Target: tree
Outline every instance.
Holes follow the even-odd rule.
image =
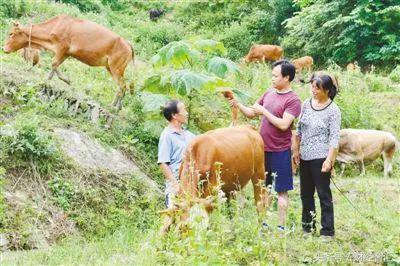
[[[194,41],[182,41],[172,42],[160,49],[156,55],[151,59],[154,69],[154,73],[146,79],[144,84],[143,89],[152,93],[161,94],[167,94],[174,97],[178,96],[188,99],[189,123],[194,96],[199,93],[214,93],[218,87],[232,86],[232,83],[227,79],[233,75],[240,75],[239,67],[232,61],[222,57],[226,52],[224,45],[220,42],[212,40],[196,40]],[[234,89],[239,97],[243,97],[245,95]],[[158,109],[155,105],[153,109]]]
[[[333,1],[321,0],[301,1],[302,10],[284,22],[288,34],[283,40],[283,45],[289,53],[298,56],[306,54],[313,56],[317,63],[322,64],[331,60],[343,65],[356,60],[362,66],[373,64],[379,66],[389,65],[393,66],[400,63],[400,5],[395,3],[399,1],[390,1],[372,0],[368,1],[358,0],[339,0]]]

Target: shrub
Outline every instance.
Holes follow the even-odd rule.
[[[23,1],[4,1],[0,6],[0,17],[13,18],[18,18],[22,16],[26,13],[27,9],[27,1],[21,0]]]
[[[0,140],[3,144],[7,154],[15,158],[20,159],[27,161],[37,161],[41,159],[46,159],[54,155],[56,151],[54,143],[50,135],[39,128],[39,124],[37,119],[23,119],[19,121],[10,128],[8,128],[8,134],[3,134],[0,136]]]
[[[98,0],[56,0],[56,2],[60,2],[68,4],[77,6],[82,12],[89,12],[100,13],[102,6],[101,2]]]
[[[250,34],[245,24],[234,23],[222,33],[219,41],[223,42],[228,51],[228,57],[233,60],[236,60],[245,56],[249,50],[250,46],[257,40],[254,36]]]
[[[53,197],[53,199],[63,210],[67,210],[70,208],[71,202],[74,198],[75,194],[75,189],[72,183],[69,181],[59,178],[56,176],[55,178],[47,182],[49,188],[52,193]]]
[[[393,69],[389,76],[392,81],[396,82],[400,82],[400,65],[397,65],[395,69]]]

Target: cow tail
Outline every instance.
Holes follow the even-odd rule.
[[[135,72],[134,56],[135,55],[133,47],[131,43],[129,41],[128,43],[131,49],[132,55],[131,61],[133,66],[133,75],[134,77],[136,70]],[[129,84],[129,90],[131,94],[132,96],[135,88],[135,86],[134,81],[132,80]]]
[[[131,49],[132,55],[132,60],[131,58],[133,64],[134,62],[134,54],[135,56],[134,50],[132,44],[128,42],[129,45]]]

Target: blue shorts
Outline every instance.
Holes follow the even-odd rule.
[[[275,192],[285,192],[293,189],[293,180],[291,160],[291,151],[289,148],[288,150],[279,152],[265,152],[265,170],[267,171],[266,180],[266,186],[272,185],[275,179]]]

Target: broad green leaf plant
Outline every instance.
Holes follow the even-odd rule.
[[[185,41],[178,41],[172,42],[161,48],[158,52],[151,60],[154,70],[153,74],[146,79],[143,86],[143,90],[156,94],[163,94],[172,97],[179,97],[186,98],[188,102],[189,122],[190,118],[192,103],[194,96],[199,93],[204,93],[211,94],[215,93],[217,88],[222,87],[228,87],[233,85],[229,78],[241,75],[238,65],[232,61],[223,57],[226,53],[226,49],[222,43],[214,40],[189,40]],[[152,105],[155,110],[159,110],[159,106]],[[239,93],[240,97],[244,96]]]

